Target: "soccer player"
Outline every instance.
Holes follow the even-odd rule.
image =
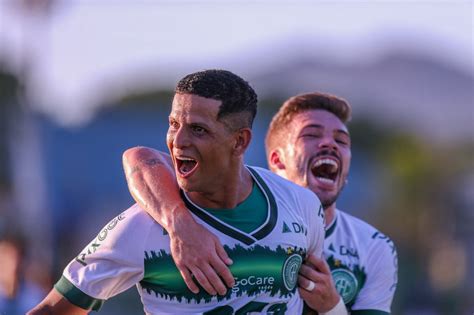
[[[230,270],[235,278],[232,288],[219,294],[210,294],[204,290],[195,293],[188,289],[173,261],[170,251],[170,236],[165,226],[159,225],[138,205],[134,205],[109,222],[83,251],[67,265],[62,276],[46,298],[28,314],[87,314],[90,309],[97,310],[104,301],[134,285],[137,286],[146,314],[245,314],[254,313],[277,314],[302,314],[303,302],[297,289],[298,272],[306,255],[322,256],[324,234],[322,207],[317,197],[309,191],[267,170],[244,165],[243,156],[251,140],[251,126],[256,113],[257,96],[246,81],[230,72],[222,70],[207,70],[187,75],[177,85],[170,115],[167,143],[175,176],[168,186],[163,184],[171,199],[178,194],[176,182],[181,190],[179,197],[198,224],[214,234],[219,243],[223,244],[228,258],[232,259]],[[155,159],[155,164],[173,174],[165,159]],[[197,268],[191,276],[202,278]]]
[[[390,239],[368,224],[337,209],[336,201],[346,182],[351,160],[351,142],[347,124],[351,117],[351,108],[345,100],[334,96],[320,93],[311,93],[289,98],[274,117],[267,133],[266,144],[268,163],[272,171],[314,192],[322,202],[326,218],[325,260],[311,255],[301,269],[299,281],[301,297],[306,298],[317,295],[310,306],[321,313],[335,308],[342,299],[350,314],[389,314],[397,280],[397,258],[395,248]],[[217,274],[228,283],[228,271],[223,263],[228,259],[216,239],[188,217],[179,202],[169,202],[171,194],[162,192],[157,182],[167,181],[162,172],[152,165],[160,153],[148,148],[133,148],[124,153],[124,163],[131,193],[157,221],[175,222],[168,224],[173,227],[172,243],[176,244],[174,257],[190,289],[198,289],[189,276],[190,270],[204,270],[198,280],[205,289],[212,292],[224,290],[224,285]],[[174,210],[172,217],[163,202],[168,202],[168,207]],[[202,240],[197,244],[196,239]]]
[[[351,158],[351,138],[346,124],[351,119],[351,108],[346,101],[335,96],[321,93],[309,93],[292,97],[286,101],[271,121],[266,138],[266,148],[269,167],[275,173],[313,191],[320,199],[324,208],[326,228],[324,255],[327,262],[314,258],[313,269],[303,265],[300,273],[307,278],[316,278],[315,287],[322,286],[321,295],[326,298],[332,291],[327,280],[327,263],[331,269],[332,279],[351,314],[364,315],[378,315],[389,314],[397,282],[397,256],[393,242],[386,236],[367,223],[336,208],[337,199],[347,181]],[[308,279],[302,279],[302,286],[309,285]]]

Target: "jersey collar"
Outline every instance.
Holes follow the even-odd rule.
[[[242,242],[247,245],[251,245],[257,241],[267,236],[274,228],[277,222],[278,211],[276,202],[272,192],[256,170],[248,166],[247,167],[253,179],[262,191],[267,201],[267,218],[263,224],[255,231],[250,234],[244,232],[229,225],[215,217],[205,210],[190,200],[184,191],[181,190],[181,196],[187,207],[190,211],[212,227],[229,236]]]
[[[333,221],[326,227],[325,236],[325,238],[327,238],[332,235],[336,227],[339,214],[337,209],[335,209],[335,213]]]

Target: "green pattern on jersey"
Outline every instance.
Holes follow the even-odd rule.
[[[367,277],[365,270],[358,265],[355,265],[351,267],[344,265],[339,259],[335,259],[333,255],[332,255],[326,259],[331,271],[334,281],[336,288],[343,299],[346,306],[349,311],[355,302],[355,298],[359,293],[364,285]]]
[[[264,293],[269,293],[271,297],[277,295],[281,297],[291,296],[296,291],[296,281],[299,269],[305,253],[301,250],[285,249],[280,246],[273,250],[266,246],[257,245],[249,247],[244,247],[237,244],[234,248],[224,247],[229,256],[234,262],[230,267],[230,271],[234,275],[236,284],[225,296],[217,296],[218,301],[225,299],[229,299],[232,293],[239,295],[254,296]],[[211,301],[213,297],[202,289],[198,294],[192,293],[186,286],[170,254],[162,250],[156,251],[145,252],[145,271],[144,278],[140,283],[143,289],[149,293],[153,292],[156,296],[171,300],[175,299],[180,302],[184,299],[188,302],[194,301],[198,303]]]

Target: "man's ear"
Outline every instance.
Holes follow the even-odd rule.
[[[277,170],[282,170],[286,169],[285,163],[283,155],[281,151],[281,149],[275,149],[271,151],[269,157],[269,168],[272,170],[279,171]]]
[[[236,133],[234,147],[234,153],[237,155],[243,155],[246,150],[248,147],[251,141],[252,136],[252,132],[250,128],[240,128]]]

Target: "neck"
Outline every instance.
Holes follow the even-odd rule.
[[[230,209],[234,208],[249,196],[252,190],[253,180],[249,172],[242,163],[234,173],[230,172],[227,174],[223,174],[223,178],[226,178],[222,185],[216,185],[215,189],[211,191],[201,192],[192,192],[188,193],[189,198],[198,205],[205,208],[211,208]]]
[[[324,208],[325,222],[325,226],[328,227],[333,221],[335,218],[336,204],[334,201],[334,203],[325,209]]]

